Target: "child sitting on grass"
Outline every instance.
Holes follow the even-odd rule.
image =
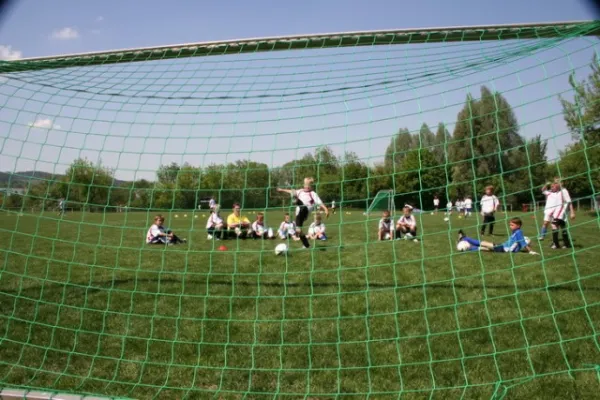
[[[383,211],[382,217],[379,222],[378,229],[378,238],[380,241],[387,240],[393,240],[394,230],[393,220],[390,215],[390,210]]]
[[[208,234],[206,239],[211,240],[214,238],[219,241],[224,235],[224,221],[220,214],[220,206],[216,203],[212,208],[206,226],[207,232]]]
[[[324,223],[322,222],[322,218],[320,214],[315,214],[314,221],[309,227],[308,234],[309,239],[326,241],[327,237],[325,231],[326,228]]]
[[[278,232],[280,239],[283,240],[287,239],[289,237],[296,241],[300,240],[296,233],[296,227],[295,223],[291,219],[289,213],[284,213],[284,221],[280,225]]]
[[[508,239],[508,240],[500,244],[495,244],[491,242],[477,240],[466,236],[462,230],[459,230],[458,235],[458,242],[464,241],[468,243],[472,246],[470,250],[475,251],[479,250],[484,251],[490,251],[502,253],[517,253],[524,250],[533,255],[537,255],[539,253],[534,252],[529,245],[524,236],[521,229],[522,225],[522,220],[519,218],[512,218],[509,223],[511,234]]]
[[[273,239],[274,237],[273,230],[265,225],[264,219],[264,215],[261,211],[257,215],[257,220],[252,223],[251,228],[251,236],[255,239]]]
[[[164,217],[161,215],[156,215],[154,219],[154,223],[149,229],[147,233],[146,244],[165,244],[170,245],[182,243],[186,243],[186,239],[181,239],[178,237],[170,230],[165,229],[163,225],[164,223]]]
[[[413,207],[409,205],[405,205],[403,211],[403,216],[398,220],[396,228],[396,240],[401,239],[403,234],[405,239],[411,239],[415,242],[418,242],[417,235],[417,225],[416,218],[412,214]]]

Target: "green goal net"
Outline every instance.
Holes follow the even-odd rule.
[[[600,299],[598,191],[600,186],[600,101],[599,22],[367,32],[243,40],[0,62],[0,385],[1,398],[51,398],[54,393],[140,399],[347,399],[594,398],[600,389]],[[365,206],[382,191],[394,194],[396,203],[431,211],[437,198],[442,211],[448,202],[463,209],[471,199],[473,212],[413,214],[419,232],[415,240],[379,241],[380,210],[364,214]],[[518,218],[535,254],[458,251],[457,231],[499,245],[511,234],[512,218]],[[335,214],[302,209],[308,250],[290,226],[296,219],[298,199],[276,189],[302,189],[305,177],[315,178],[312,187],[327,207],[334,201],[343,207]],[[535,205],[546,200],[542,187],[557,178],[572,200],[560,200],[566,216],[544,227],[544,220],[555,219]],[[487,186],[493,186],[498,208],[493,222],[480,201]],[[162,225],[170,245],[146,243],[157,239],[156,215],[162,215]],[[218,217],[208,209],[216,203],[228,230],[207,230]],[[320,216],[326,227],[326,239],[308,226]],[[253,238],[250,233],[271,227],[274,238]],[[260,228],[236,230],[233,224],[246,221]],[[315,202],[315,194],[298,192],[297,198]]]

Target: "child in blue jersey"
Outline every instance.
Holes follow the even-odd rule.
[[[458,241],[466,241],[472,246],[470,250],[475,251],[480,250],[483,251],[490,251],[504,253],[517,253],[523,250],[527,251],[530,254],[534,255],[538,254],[531,249],[525,238],[521,229],[522,225],[522,220],[519,218],[512,218],[509,222],[511,233],[507,241],[501,244],[495,244],[491,242],[481,241],[468,237],[460,230],[458,234]]]

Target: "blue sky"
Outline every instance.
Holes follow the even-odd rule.
[[[424,121],[434,129],[438,122],[446,122],[450,130],[467,92],[478,93],[481,83],[503,92],[514,108],[525,136],[540,134],[550,139],[551,158],[571,140],[560,115],[559,92],[569,97],[566,79],[572,69],[583,79],[598,41],[579,38],[528,50],[528,57],[517,57],[515,52],[536,44],[526,42],[417,46],[404,46],[266,54],[120,66],[106,68],[49,71],[26,74],[17,80],[6,77],[0,88],[0,100],[5,106],[0,112],[0,169],[14,171],[34,168],[62,173],[72,159],[81,155],[115,168],[119,178],[152,177],[158,163],[187,161],[195,165],[249,158],[277,166],[321,144],[330,144],[338,152],[353,151],[369,162],[379,161],[391,136],[402,126],[416,131]],[[367,2],[329,1],[277,2],[273,1],[185,2],[134,1],[44,1],[18,0],[0,25],[0,57],[14,58],[277,35],[366,30],[417,28],[595,19],[596,15],[588,2],[575,0],[543,0],[513,1],[373,1]],[[400,78],[473,60],[499,53],[512,55],[504,64],[452,76],[442,74],[437,82],[421,78],[370,91],[353,90],[343,94],[298,96],[285,100],[256,100],[260,94],[292,92],[308,88],[334,88],[374,80],[382,76]],[[146,82],[145,91],[182,95],[190,91],[202,98],[217,94],[242,94],[252,99],[232,101],[212,100],[139,105],[145,93],[140,82]],[[133,96],[116,101],[100,93],[108,79],[112,86]],[[88,97],[71,92],[67,85],[91,88]]]

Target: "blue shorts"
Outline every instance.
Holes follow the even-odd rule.
[[[470,213],[471,211],[472,213],[472,208],[466,208],[465,211]]]
[[[504,246],[502,245],[495,245],[492,251],[495,252],[504,253],[506,252]]]

